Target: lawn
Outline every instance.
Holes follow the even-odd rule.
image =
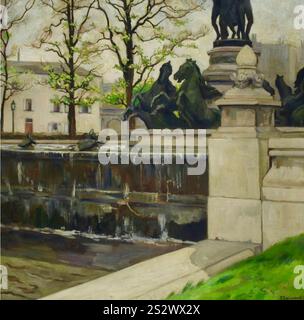
[[[172,294],[167,298],[173,300],[267,300],[290,299],[304,299],[304,289],[298,290],[294,288],[294,280],[299,274],[294,274],[294,268],[299,265],[304,265],[304,234],[275,245],[263,253],[255,257],[250,258],[237,264],[218,275],[211,278],[206,283],[201,283],[196,286],[187,285],[180,294]]]

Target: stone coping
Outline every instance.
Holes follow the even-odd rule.
[[[269,155],[272,157],[299,157],[304,158],[304,150],[273,150],[269,152]]]
[[[72,140],[68,139],[64,140],[44,139],[38,139],[36,140],[38,144],[55,144],[60,145],[69,144],[67,145],[73,144],[77,144],[79,140],[75,140],[75,139]],[[0,141],[0,145],[4,145],[17,144],[21,143],[23,139],[1,139]],[[202,130],[206,130],[207,132],[207,136],[211,136],[216,130],[217,129],[200,129]],[[146,130],[150,133],[148,134],[152,134],[152,128],[151,130]],[[121,135],[119,135],[117,140],[121,140]],[[187,129],[181,129],[183,132]],[[143,129],[141,128],[136,128],[139,129]],[[154,129],[157,130],[159,129]],[[193,129],[196,130],[198,129]]]
[[[276,127],[277,130],[283,133],[303,133],[304,135],[304,127]]]
[[[78,142],[78,140],[58,140],[48,139],[45,139],[41,140],[37,140],[37,143],[40,144],[57,144],[63,145],[67,144],[68,145],[73,144],[77,144]],[[22,142],[24,140],[22,139],[1,139],[1,145],[5,145],[18,144]]]
[[[256,97],[255,95],[251,95],[249,91],[248,95],[237,95],[233,96],[228,95],[216,101],[217,106],[221,108],[226,106],[229,107],[239,108],[258,107],[259,109],[263,109],[267,107],[271,107],[272,108],[274,107],[279,108],[281,107],[281,103],[277,101],[272,99],[270,96],[260,97]]]
[[[278,137],[280,138],[271,138],[269,141],[269,148],[272,149],[298,149],[304,149],[304,137],[298,137],[300,138],[294,137],[288,138],[282,137]]]

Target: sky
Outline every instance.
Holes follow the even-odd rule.
[[[304,30],[296,30],[294,27],[294,19],[295,17],[294,10],[297,5],[304,5],[304,0],[290,0],[286,1],[278,0],[251,0],[254,13],[255,22],[251,33],[256,34],[259,41],[267,43],[273,43],[281,39],[286,40],[297,47],[304,38]],[[30,45],[44,25],[50,20],[50,16],[48,12],[40,8],[34,8],[29,15],[25,25],[20,25],[14,32],[12,39],[14,45],[21,48],[21,60],[41,61],[54,60],[54,57],[48,56],[43,52],[36,49],[32,49]],[[212,4],[212,0],[206,0],[203,12],[196,13],[189,22],[189,28],[194,30],[199,26],[207,25],[211,31],[203,38],[197,41],[197,45],[198,49],[188,50],[179,50],[179,58],[172,59],[173,67],[177,68],[185,58],[191,58],[195,59],[202,70],[206,69],[208,65],[208,57],[207,52],[212,49],[212,45],[215,35],[211,26],[210,20]],[[103,67],[104,78],[106,82],[111,82],[116,80],[119,75],[113,68],[115,61],[111,56],[105,55],[101,57],[102,61],[107,61]],[[26,0],[20,0],[20,4]]]

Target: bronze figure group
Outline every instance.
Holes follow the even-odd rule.
[[[232,39],[238,38],[244,40],[250,40],[250,32],[254,21],[252,8],[250,0],[213,0],[212,20],[212,24],[217,36],[216,40],[225,40],[231,38]],[[229,30],[229,28],[232,33],[230,38]]]

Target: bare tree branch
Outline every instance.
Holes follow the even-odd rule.
[[[168,55],[174,54],[175,49],[179,47],[190,47],[189,43],[195,41],[206,34],[204,32],[200,32],[195,35],[190,32],[185,32],[186,28],[186,18],[195,12],[201,9],[201,5],[195,0],[186,0],[185,4],[179,4],[175,1],[171,0],[99,0],[96,9],[98,9],[105,21],[106,25],[105,29],[101,30],[99,42],[102,46],[102,50],[112,52],[116,56],[119,68],[123,75],[123,78],[126,85],[126,104],[130,106],[134,88],[141,83],[147,81],[156,66],[165,60]],[[148,46],[157,47],[153,53],[148,57],[144,53],[144,49]],[[169,34],[165,31],[169,24],[177,29],[176,34]],[[143,49],[142,44],[148,44]]]
[[[38,48],[44,48],[46,52],[50,52],[56,55],[60,64],[60,71],[50,67],[49,70],[49,85],[63,94],[58,98],[59,102],[69,107],[68,115],[69,133],[72,138],[76,135],[76,130],[75,107],[81,105],[88,103],[92,104],[97,99],[93,95],[89,95],[92,89],[92,83],[93,79],[97,74],[96,68],[92,67],[84,74],[79,75],[81,66],[98,53],[99,49],[96,44],[98,42],[85,41],[83,36],[92,30],[90,19],[90,14],[92,10],[97,4],[98,0],[40,0],[42,4],[49,8],[53,14],[52,22],[45,28],[39,38],[38,42],[35,46]]]
[[[18,75],[11,76],[11,71],[8,65],[9,52],[8,51],[9,44],[11,37],[11,32],[14,27],[24,21],[27,15],[32,8],[35,4],[36,0],[26,0],[20,11],[16,13],[13,6],[16,6],[17,2],[16,0],[5,0],[1,3],[8,8],[10,16],[7,27],[0,30],[0,41],[1,63],[1,70],[0,77],[2,86],[1,95],[1,132],[3,131],[4,125],[4,109],[7,101],[14,95],[18,92],[26,90],[27,86],[17,81]]]

